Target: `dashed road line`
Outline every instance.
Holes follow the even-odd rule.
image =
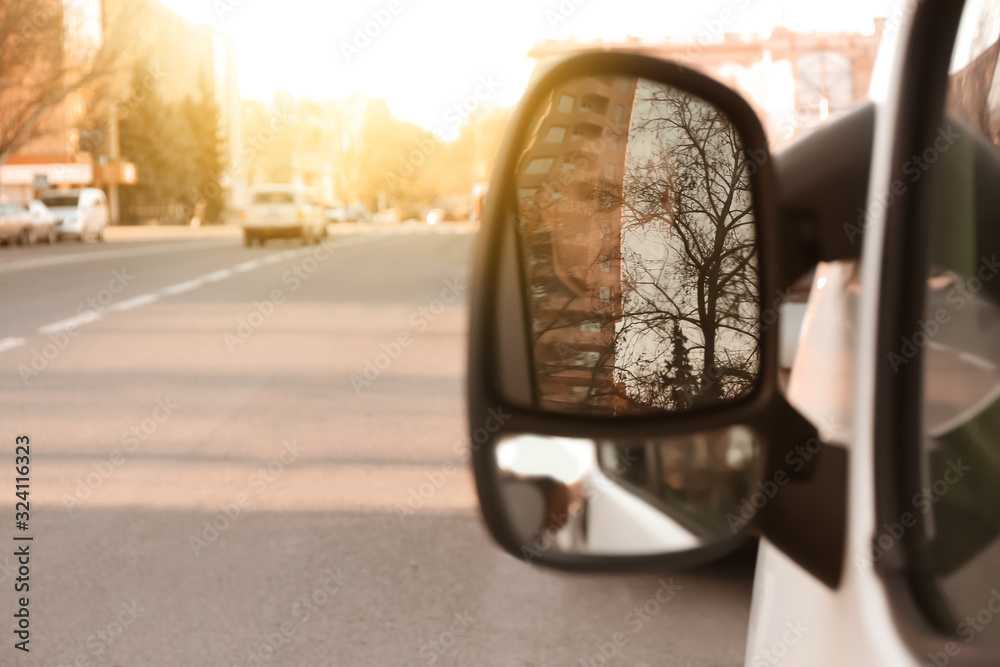
[[[0,352],[3,352],[14,349],[23,345],[27,342],[25,338],[9,337],[4,339],[0,340]]]
[[[30,269],[64,265],[111,259],[137,257],[191,250],[191,240],[163,245],[149,246],[137,248],[128,248],[100,251],[87,251],[69,255],[60,255],[6,263],[0,264],[0,273]],[[199,249],[210,249],[225,245],[232,245],[232,241],[221,241],[217,242],[207,242],[199,244]]]
[[[233,267],[233,272],[241,273],[251,271],[256,269],[261,266],[261,262],[258,260],[252,260],[240,264]]]
[[[202,280],[206,283],[217,282],[233,276],[234,274],[231,269],[223,269],[205,275]]]
[[[36,331],[40,334],[46,335],[60,332],[94,322],[102,318],[98,311],[86,311],[86,312],[41,327]]]
[[[196,289],[205,283],[201,278],[196,278],[163,288],[159,290],[161,294],[172,296],[177,295]]]
[[[38,328],[37,333],[43,335],[54,334],[95,322],[101,319],[104,312],[125,312],[160,301],[163,296],[175,296],[198,288],[206,284],[223,281],[240,273],[245,273],[272,264],[305,256],[314,251],[315,247],[307,247],[284,251],[222,269],[191,279],[96,310],[88,311]],[[332,249],[363,244],[381,240],[387,237],[371,235],[373,236],[355,236],[325,243],[327,249]],[[8,337],[0,341],[0,353],[20,347],[26,343],[26,338]],[[91,256],[100,255],[104,258],[122,256],[121,251],[110,251],[105,253],[95,252]],[[129,255],[154,253],[133,251]],[[0,268],[0,272],[6,269]]]
[[[161,297],[156,293],[148,293],[117,303],[111,304],[106,310],[117,312],[124,312],[130,310],[159,301]]]

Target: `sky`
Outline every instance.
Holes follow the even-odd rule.
[[[525,88],[535,63],[526,54],[535,42],[547,39],[618,40],[631,36],[654,41],[665,37],[720,38],[723,32],[767,33],[780,22],[795,30],[872,31],[872,18],[896,12],[905,0],[842,0],[832,3],[805,0],[509,0],[488,2],[463,0],[159,0],[192,22],[217,25],[235,40],[241,93],[248,99],[270,99],[278,90],[313,99],[343,99],[355,93],[385,100],[394,115],[432,130],[447,129],[449,109],[478,94],[479,102],[513,106]]]

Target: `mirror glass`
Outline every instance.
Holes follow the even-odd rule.
[[[694,549],[737,534],[755,514],[760,475],[758,454],[750,429],[738,426],[688,436],[642,442],[628,442],[522,435],[506,438],[496,447],[501,493],[512,531],[523,546],[522,553],[527,559],[558,554],[609,556],[662,554]]]
[[[517,224],[524,277],[537,407],[552,411],[613,416],[688,410],[739,399],[755,389],[759,369],[760,306],[754,212],[749,179],[757,165],[744,148],[740,136],[722,109],[688,93],[655,81],[619,76],[589,76],[570,79],[554,89],[531,123],[516,170]]]

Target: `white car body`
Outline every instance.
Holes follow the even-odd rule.
[[[85,188],[73,190],[54,190],[46,192],[40,199],[58,220],[57,231],[59,238],[68,237],[83,241],[90,236],[102,241],[105,228],[110,224],[110,214],[107,198],[102,190],[95,188]]]
[[[8,244],[11,244],[23,239],[23,234],[30,225],[30,222],[28,214],[24,207],[18,204],[0,202],[0,242]]]
[[[787,394],[791,403],[817,426],[826,443],[848,449],[848,486],[847,531],[842,579],[837,590],[827,587],[763,537],[760,542],[754,582],[745,664],[749,667],[777,665],[811,667],[871,666],[916,667],[949,663],[945,640],[941,642],[940,655],[915,655],[893,618],[892,601],[871,557],[871,542],[876,533],[875,400],[878,331],[886,208],[877,204],[879,194],[889,190],[891,179],[891,159],[900,92],[901,64],[912,13],[893,32],[886,32],[870,93],[877,106],[867,220],[861,261],[820,264],[815,273]]]
[[[304,241],[318,241],[325,237],[327,221],[325,207],[318,202],[314,192],[309,188],[303,186],[288,184],[270,184],[251,187],[248,194],[249,200],[242,217],[242,225],[247,242],[257,239],[280,238],[300,238]]]
[[[37,240],[47,240],[50,242],[57,240],[58,236],[57,228],[59,221],[55,215],[44,203],[39,200],[33,200],[28,205],[28,211],[30,215],[30,220]]]

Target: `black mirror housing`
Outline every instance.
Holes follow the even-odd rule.
[[[795,242],[781,233],[774,168],[763,128],[751,107],[740,95],[715,80],[683,66],[640,55],[611,52],[593,52],[572,56],[553,65],[533,83],[513,118],[500,153],[485,205],[470,287],[470,331],[468,379],[468,410],[474,474],[483,515],[493,537],[510,554],[556,568],[575,570],[629,570],[645,566],[684,568],[708,562],[737,549],[750,535],[760,532],[831,587],[838,583],[843,559],[844,502],[842,478],[847,472],[841,456],[820,442],[815,427],[788,403],[779,386],[778,359],[779,310],[784,298],[785,264],[795,264],[800,258],[787,259]],[[515,171],[535,113],[560,83],[579,76],[637,77],[670,86],[705,100],[725,113],[743,141],[756,220],[757,261],[759,273],[759,373],[753,390],[733,401],[680,412],[618,416],[566,414],[540,408],[531,373],[530,313],[526,305],[523,259],[519,249]],[[760,443],[760,483],[783,487],[747,516],[738,516],[730,536],[696,547],[663,554],[620,555],[561,553],[527,548],[523,534],[513,527],[498,469],[497,447],[507,439],[524,435],[616,441],[643,442],[684,437],[731,427],[751,429]],[[822,530],[801,530],[820,501],[824,518]],[[824,479],[822,496],[810,493],[809,479]],[[810,447],[813,453],[800,466],[796,448]],[[491,417],[499,411],[508,416],[500,423]]]

